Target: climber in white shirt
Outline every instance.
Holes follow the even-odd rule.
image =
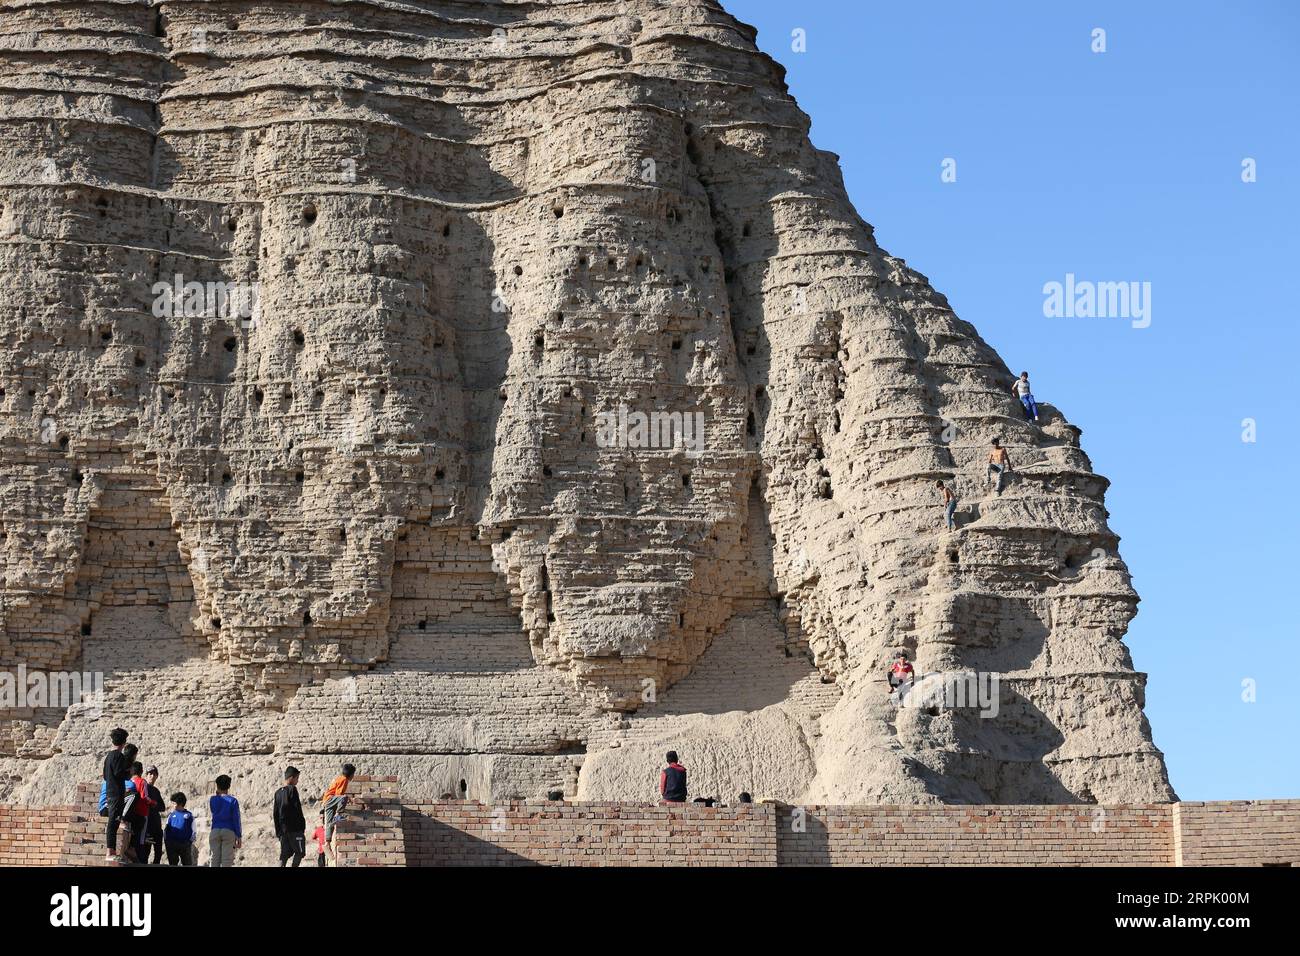
[[[1031,420],[1035,422],[1039,420],[1037,404],[1032,393],[1029,381],[1029,373],[1025,370],[1013,384],[1012,389],[1013,394],[1019,398],[1024,409],[1026,420]]]

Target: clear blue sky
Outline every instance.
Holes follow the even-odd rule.
[[[758,45],[787,67],[790,90],[811,118],[814,145],[839,154],[850,196],[884,248],[922,272],[1015,370],[1030,369],[1037,396],[1056,405],[1079,427],[1096,470],[1113,480],[1106,505],[1143,603],[1126,639],[1138,669],[1149,673],[1147,711],[1175,788],[1183,800],[1300,797],[1300,657],[1296,611],[1300,566],[1298,461],[1296,276],[1300,262],[1300,2],[879,2],[875,0],[722,0],[733,14],[759,29]],[[1085,280],[1151,282],[1151,325],[1137,330],[1125,319],[1043,317],[1043,285],[1069,272]],[[940,182],[943,159],[956,159],[957,182]],[[1105,28],[1107,52],[1092,53],[1092,30]],[[1257,182],[1242,183],[1242,160],[1256,160]],[[791,31],[806,30],[806,52],[792,52]],[[1241,440],[1245,417],[1257,421],[1255,443]],[[1255,680],[1256,702],[1243,702],[1243,679]]]

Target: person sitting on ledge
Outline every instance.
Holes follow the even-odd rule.
[[[905,652],[900,651],[895,655],[895,659],[890,668],[888,677],[891,694],[898,692],[901,698],[903,685],[914,683],[914,670],[912,665],[908,660]]]
[[[666,756],[668,766],[661,771],[660,791],[662,799],[660,803],[685,803],[687,798],[687,776],[685,768],[679,764],[677,751],[669,751]]]
[[[1025,370],[1012,385],[1012,392],[1020,401],[1023,407],[1026,420],[1035,422],[1039,421],[1038,407],[1034,398],[1029,381],[1029,373]]]

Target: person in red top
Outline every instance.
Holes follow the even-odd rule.
[[[318,852],[317,863],[318,867],[322,867],[326,866],[326,853],[325,830],[323,822],[324,813],[322,811],[320,815],[321,822],[313,832],[313,838],[317,842]]]
[[[132,783],[135,788],[135,797],[128,819],[130,830],[129,846],[131,854],[136,862],[147,863],[146,838],[148,818],[154,802],[149,796],[150,787],[143,775],[144,769],[142,763],[137,761],[132,764]]]
[[[668,765],[661,773],[660,792],[663,803],[684,803],[687,798],[687,781],[686,770],[678,761],[678,754],[674,751],[669,751],[666,756]]]
[[[889,670],[889,682],[891,693],[900,688],[905,684],[911,684],[914,679],[914,670],[905,653],[901,651],[896,654],[896,658]]]

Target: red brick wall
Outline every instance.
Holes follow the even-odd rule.
[[[776,865],[775,807],[758,805],[718,808],[689,804],[677,808],[625,803],[507,803],[494,806],[462,801],[404,806],[406,853],[408,865],[445,866],[562,864],[584,866],[664,866],[668,865],[769,866]]]
[[[754,805],[717,808],[619,803],[507,803],[495,806],[461,801],[403,805],[395,777],[356,777],[351,788],[353,799],[336,832],[338,866],[580,865],[793,866],[846,865],[1120,865],[1163,866],[1300,864],[1300,800],[1106,807],[1078,806],[790,806]],[[80,786],[77,807],[0,807],[0,865],[102,865],[103,821],[94,812],[95,784]]]
[[[848,806],[780,807],[777,824],[781,866],[847,865],[884,866],[1112,865],[1173,866],[1173,828],[1169,805],[1111,807],[1063,806]]]
[[[355,776],[349,786],[349,802],[346,810],[337,823],[333,839],[336,866],[408,866],[403,829],[403,809],[399,796],[398,778],[394,776],[383,777]]]
[[[1300,865],[1300,800],[1269,800],[1271,801],[1189,802],[1174,805],[1176,864],[1184,866],[1221,866]]]
[[[67,828],[72,812],[72,807],[33,807],[0,805],[0,866],[52,866],[58,864]]]

